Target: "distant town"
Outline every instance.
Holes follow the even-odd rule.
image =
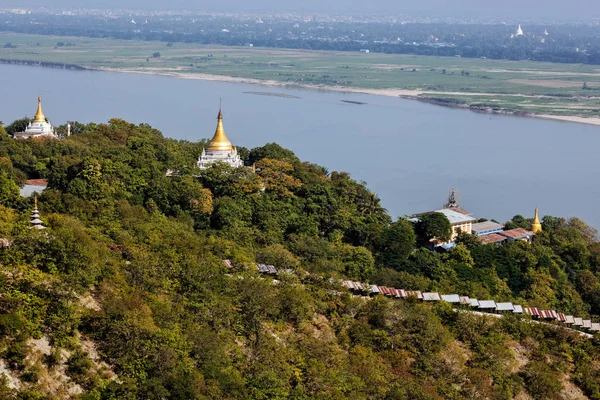
[[[145,12],[130,10],[66,9],[0,9],[0,31],[50,35],[95,37],[209,44],[326,50],[360,51],[370,53],[412,54],[480,58],[600,64],[600,27],[598,21],[571,23],[508,20],[500,18],[486,18],[474,19],[413,17],[405,15],[359,15],[279,13],[243,13]],[[2,43],[0,38],[0,47],[11,49],[11,43]]]

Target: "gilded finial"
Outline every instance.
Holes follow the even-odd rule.
[[[233,147],[231,143],[226,136],[223,126],[222,103],[220,100],[220,106],[218,116],[218,122],[217,127],[215,133],[213,137],[208,144],[207,149],[213,151],[232,151]]]
[[[542,232],[542,224],[540,223],[539,216],[539,211],[537,206],[536,205],[534,219],[532,225],[532,229],[531,227],[532,232],[537,233]]]
[[[38,105],[36,113],[34,118],[34,122],[46,122],[46,118],[44,114],[43,114],[41,102],[41,97],[38,97]]]

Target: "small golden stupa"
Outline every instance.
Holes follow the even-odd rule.
[[[539,218],[539,214],[538,207],[536,207],[535,212],[535,214],[531,229],[532,232],[537,233],[542,232],[542,225],[540,222]]]
[[[214,151],[232,151],[233,147],[231,143],[228,139],[225,133],[223,126],[223,116],[222,111],[220,106],[218,117],[218,122],[217,127],[215,133],[213,137],[208,144],[207,150]]]
[[[33,122],[46,122],[46,118],[42,110],[41,99],[41,97],[38,97],[38,105],[37,109]]]

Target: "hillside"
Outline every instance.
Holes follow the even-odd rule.
[[[469,234],[461,236],[457,248],[442,254],[420,247],[412,224],[403,219],[393,222],[374,194],[347,174],[300,161],[291,151],[274,144],[238,151],[247,165],[254,165],[256,170],[215,165],[202,173],[193,167],[205,144],[166,139],[152,127],[115,119],[106,124],[73,125],[73,135],[63,140],[14,141],[0,128],[0,238],[7,238],[0,250],[0,377],[0,398],[33,399],[472,399],[600,399],[600,342],[549,324],[532,324],[525,315],[499,318],[453,311],[448,303],[427,304],[414,299],[396,300],[377,295],[370,300],[354,296],[339,283],[345,278],[394,287],[462,294],[557,310],[600,321],[600,250],[595,231],[579,220],[545,216],[533,243],[513,242],[500,246],[482,244]],[[38,197],[40,216],[47,228],[43,231],[29,229],[33,198],[20,199],[17,189],[28,178],[46,178],[50,187]],[[286,272],[274,277],[258,273],[254,263],[271,264]],[[531,221],[516,215],[507,227],[530,227]],[[222,260],[230,260],[235,267],[227,268]]]

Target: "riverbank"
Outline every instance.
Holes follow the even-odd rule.
[[[431,96],[484,95],[491,95],[487,93],[473,93],[445,92],[421,90],[397,89],[382,89],[350,87],[289,83],[277,81],[199,73],[194,73],[174,71],[164,71],[157,69],[150,70],[107,68],[92,68],[89,70],[123,73],[130,73],[171,77],[181,79],[186,79],[210,81],[259,85],[271,87],[292,88],[299,88],[311,90],[320,90],[351,93],[356,93],[380,96],[397,97],[409,100],[415,100],[444,107],[459,108],[475,112],[503,115],[509,115],[547,119],[559,121],[579,123],[600,126],[600,117],[567,116],[537,113],[478,105],[472,105],[465,103],[447,101],[433,97],[421,97],[425,95]],[[529,96],[523,95],[523,97],[540,98],[540,96]],[[497,96],[508,96],[503,93]]]
[[[367,94],[392,97],[403,97],[430,102],[422,99],[438,99],[436,105],[451,106],[455,103],[476,112],[520,115],[596,125],[600,125],[600,71],[596,66],[540,62],[444,57],[329,51],[202,45],[191,43],[179,43],[169,46],[163,42],[18,34],[9,33],[1,35],[12,47],[0,50],[0,59],[12,64],[40,65],[59,69],[79,69],[136,73],[215,81]],[[57,45],[66,41],[69,47]]]

